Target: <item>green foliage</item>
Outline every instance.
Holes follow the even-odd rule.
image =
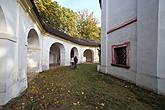
[[[77,13],[72,10],[68,8],[62,7],[56,2],[52,2],[51,0],[35,0],[35,3],[37,7],[43,21],[49,26],[55,29],[59,29],[58,30],[70,35],[74,37],[76,37],[90,40],[94,40],[99,41],[100,39],[100,27],[97,26],[98,22],[97,21],[93,16],[93,13],[89,13],[89,11],[87,10],[82,11],[78,13]]]
[[[64,7],[61,8],[62,12],[62,16],[60,20],[61,20],[61,29],[63,30],[60,30],[72,36],[76,37],[80,37],[78,34],[77,27],[76,29],[77,25],[77,21],[78,17],[77,18],[77,13],[76,13],[69,9]]]
[[[89,11],[87,10],[83,10],[85,11],[78,12],[79,17],[78,22],[78,30],[80,34],[81,37],[86,39],[93,40],[99,40],[100,36],[100,28],[97,26],[98,22],[98,21],[94,18],[93,13],[89,13]]]

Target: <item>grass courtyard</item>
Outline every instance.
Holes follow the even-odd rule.
[[[116,79],[110,76],[102,74],[96,72],[96,65],[92,64],[80,64],[77,70],[72,70],[68,67],[63,67],[48,71],[40,73],[36,78],[29,82],[29,86],[27,90],[20,96],[12,100],[6,105],[2,108],[5,110],[165,110],[165,97],[157,95],[153,93],[140,88],[121,80]]]

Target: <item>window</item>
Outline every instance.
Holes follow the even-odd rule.
[[[116,54],[116,64],[126,65],[126,47],[121,47],[119,48],[115,48],[114,50]]]
[[[112,66],[116,66],[120,67],[129,68],[129,47],[130,43],[128,42],[125,43],[117,45],[112,45]]]

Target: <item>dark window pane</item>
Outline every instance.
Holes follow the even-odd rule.
[[[126,51],[126,47],[121,47],[119,48],[115,48],[116,62],[116,64],[126,65],[127,57]]]

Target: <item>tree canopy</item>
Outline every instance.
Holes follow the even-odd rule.
[[[99,40],[100,36],[100,29],[98,26],[97,27],[98,21],[94,18],[93,13],[89,13],[89,12],[88,10],[85,10],[78,12],[78,18],[79,16],[78,21],[78,23],[77,28],[79,33],[81,37],[86,39],[93,40]]]
[[[79,12],[75,12],[72,10],[71,9],[60,6],[57,2],[53,2],[50,0],[35,0],[35,3],[41,17],[44,22],[49,26],[55,29],[59,29],[58,30],[70,35],[71,36],[86,39],[90,40],[94,40],[99,41],[100,39],[100,27],[97,26],[98,22],[96,19],[95,17],[94,19],[93,13],[89,12],[88,10],[84,10]]]

